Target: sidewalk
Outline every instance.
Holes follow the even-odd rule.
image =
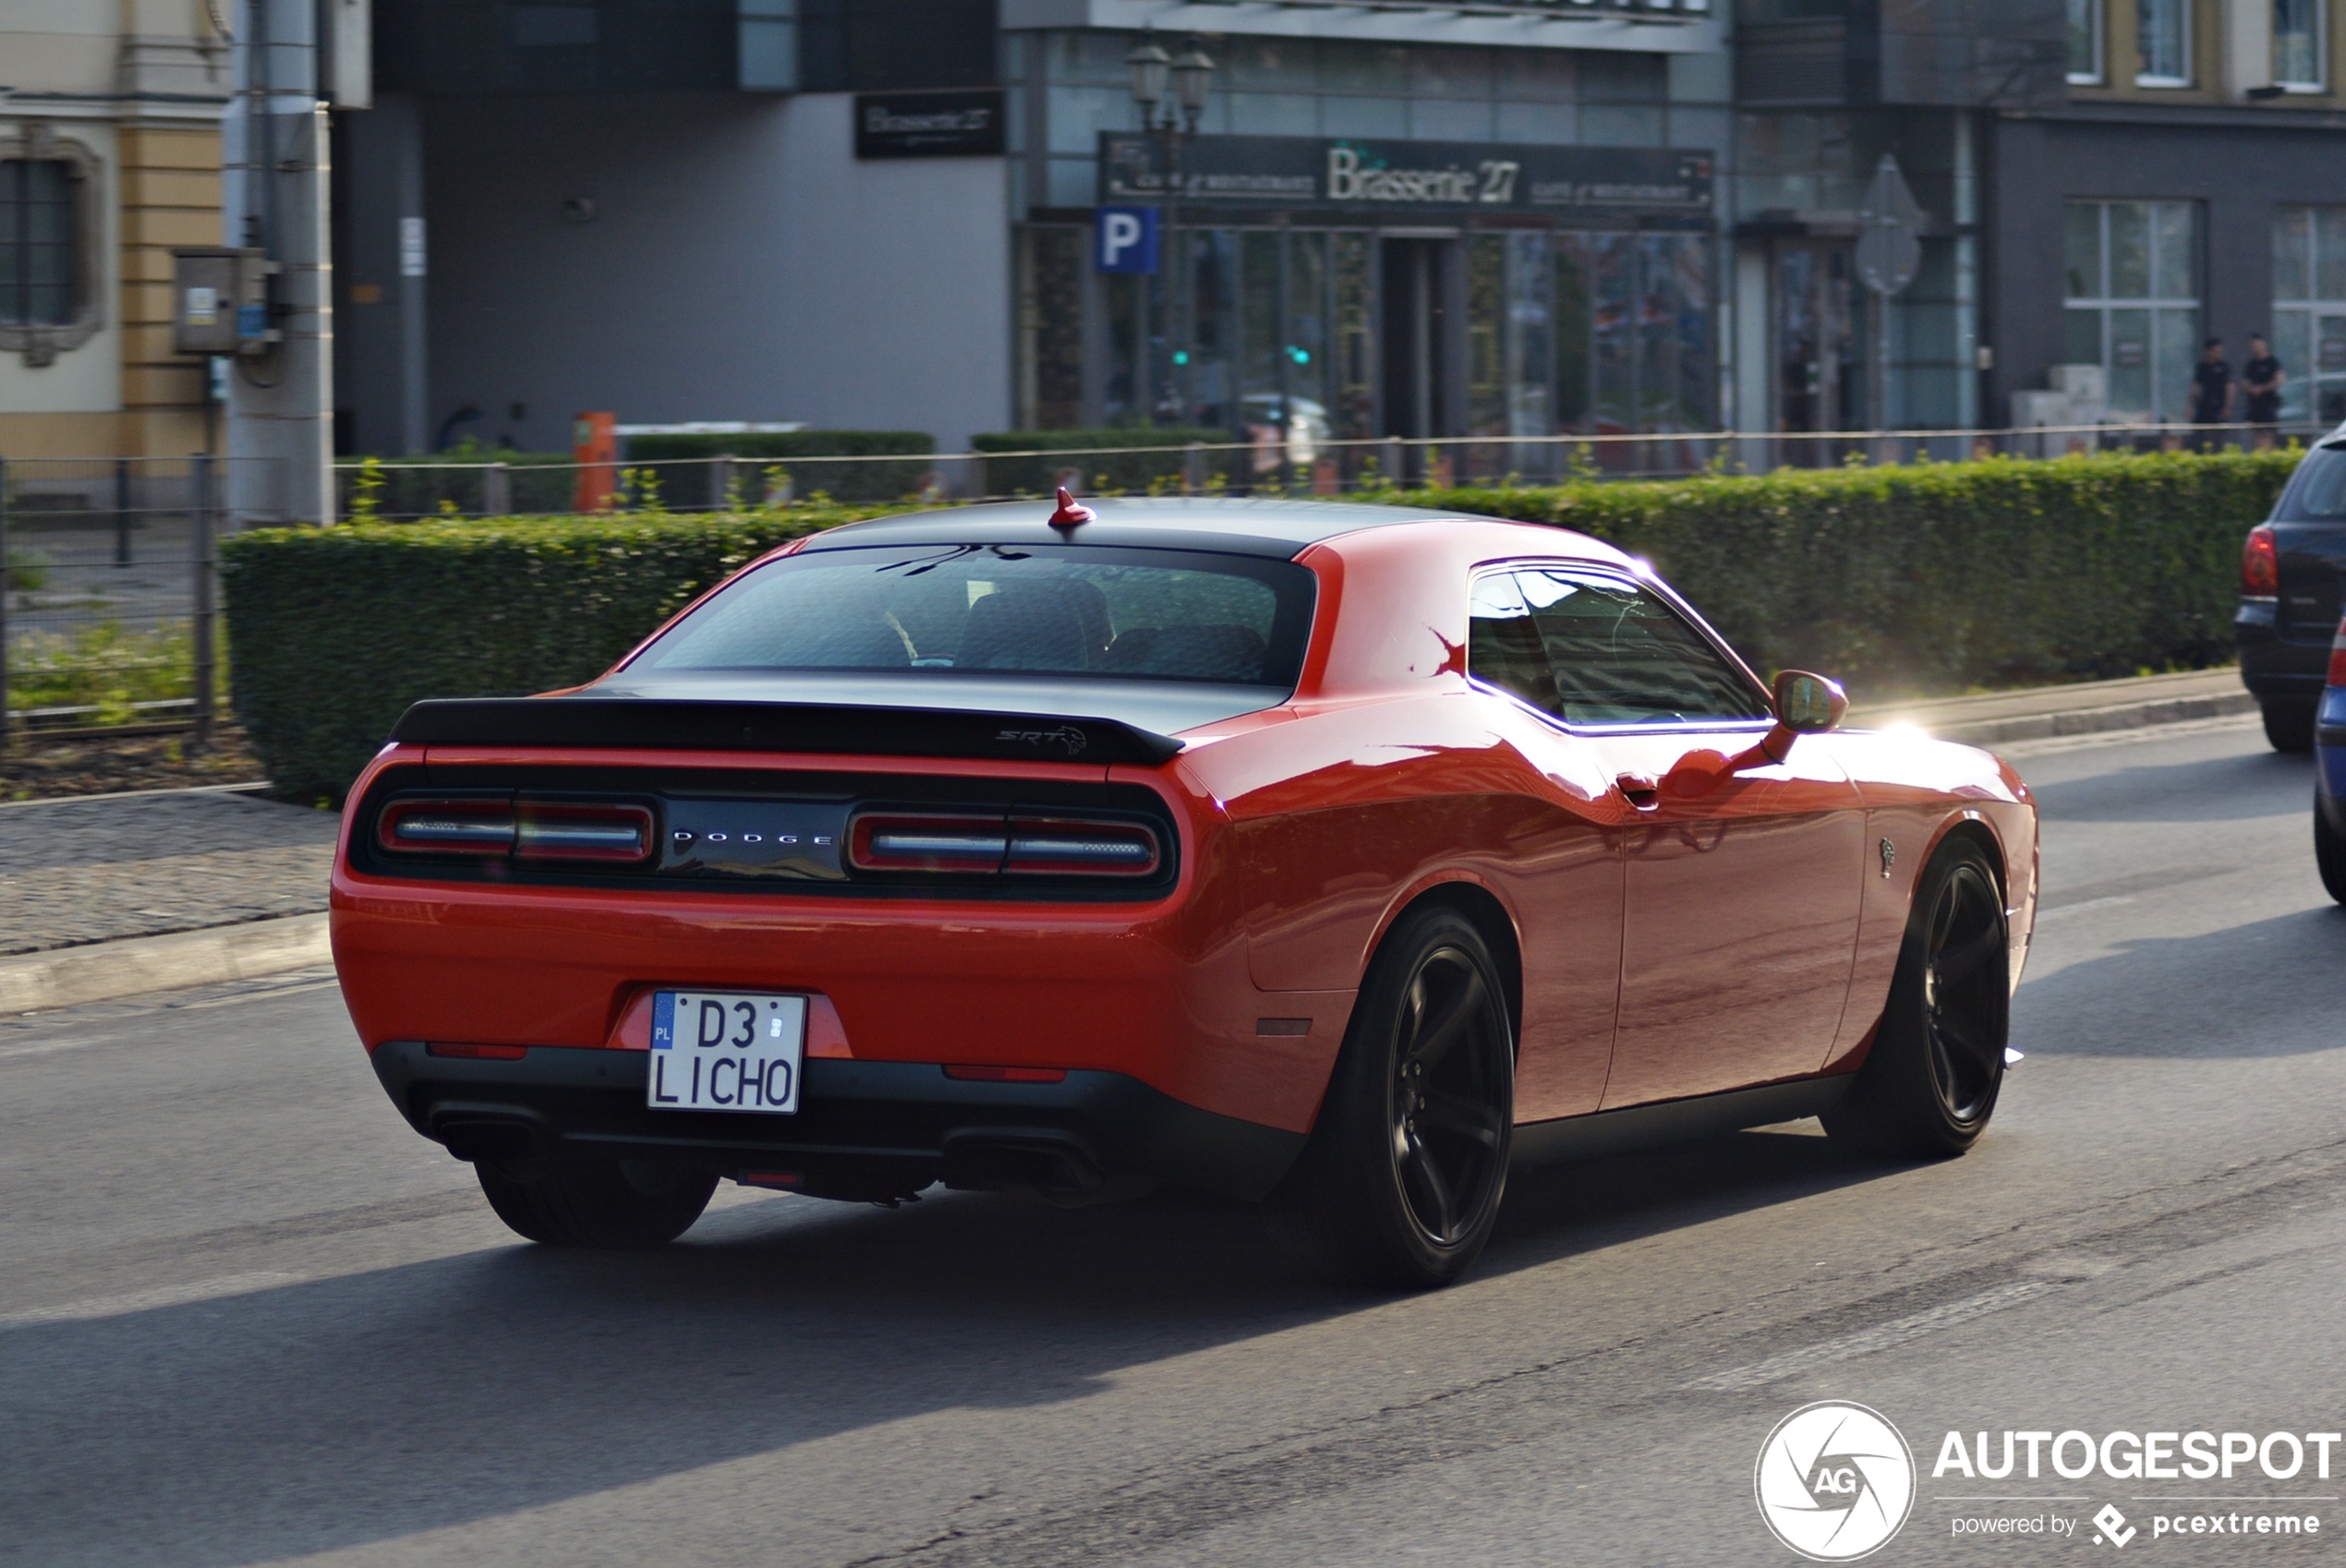
[[[199,790],[36,801],[0,805],[0,1015],[240,978],[328,961],[323,915],[337,816],[231,790]]]
[[[326,964],[327,878],[339,822],[334,815],[231,790],[201,790],[0,803],[0,1016]],[[1945,738],[1989,745],[2211,718],[2255,711],[2235,669],[2221,669],[1867,707],[1852,713],[1856,725],[1910,723]]]
[[[1865,707],[1853,710],[1850,723],[1870,728],[1908,722],[1941,738],[1989,746],[2061,736],[2076,735],[2255,713],[2257,705],[2243,685],[2237,668],[2229,668]]]

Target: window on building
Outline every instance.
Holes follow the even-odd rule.
[[[2073,84],[2090,85],[2102,82],[2103,36],[2103,0],[2067,0],[2068,79]]]
[[[2320,91],[2324,84],[2320,0],[2273,0],[2272,80],[2278,85],[2298,91]]]
[[[60,327],[72,323],[80,308],[79,181],[73,164],[62,159],[14,158],[0,161],[0,325],[20,328]]]
[[[2170,423],[2188,418],[2192,371],[2200,348],[2201,321],[2198,209],[2195,203],[2072,201],[2065,211],[2064,362],[2100,365],[2106,371],[2110,416],[2116,419]]]
[[[2284,423],[2346,423],[2346,207],[2289,206],[2277,210],[2274,235],[2272,346],[2286,373],[2281,413]]]
[[[2146,86],[2189,86],[2191,79],[2190,30],[2189,19],[2191,0],[2137,0],[2139,63],[2136,82]]]

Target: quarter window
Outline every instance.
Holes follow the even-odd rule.
[[[1470,612],[1469,670],[1471,677],[1515,695],[1547,713],[1562,716],[1556,683],[1529,609],[1511,574],[1494,573],[1480,578],[1474,585]]]

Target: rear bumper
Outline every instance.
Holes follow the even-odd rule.
[[[796,1175],[798,1189],[824,1196],[886,1198],[941,1180],[952,1186],[1078,1193],[1097,1189],[1114,1177],[1138,1175],[1245,1200],[1267,1196],[1301,1150],[1304,1135],[1215,1114],[1175,1100],[1122,1073],[1074,1069],[1059,1083],[970,1082],[948,1079],[939,1065],[807,1058],[800,1113],[792,1116],[653,1110],[646,1104],[647,1051],[537,1046],[517,1061],[433,1057],[420,1041],[387,1041],[370,1054],[377,1076],[408,1123],[463,1159],[518,1160],[572,1157],[680,1159],[732,1176],[752,1172]]]
[[[2235,634],[2243,685],[2260,700],[2313,701],[2320,696],[2326,679],[2332,637],[2330,629],[2322,629],[2316,637],[2283,631],[2277,623],[2277,606],[2269,600],[2242,600],[2235,620]]]

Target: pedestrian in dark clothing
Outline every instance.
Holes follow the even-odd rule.
[[[2206,426],[2219,425],[2230,421],[2233,401],[2233,384],[2231,368],[2224,355],[2222,340],[2212,337],[2206,342],[2202,360],[2195,371],[2191,415],[2192,423]],[[2200,450],[2211,450],[2219,442],[2212,435],[2201,435],[2193,444]]]
[[[2244,418],[2253,428],[2255,447],[2258,450],[2269,449],[2277,441],[2281,390],[2286,383],[2285,368],[2271,353],[2267,339],[2259,333],[2249,338],[2250,356],[2242,368],[2240,386],[2244,401]]]

